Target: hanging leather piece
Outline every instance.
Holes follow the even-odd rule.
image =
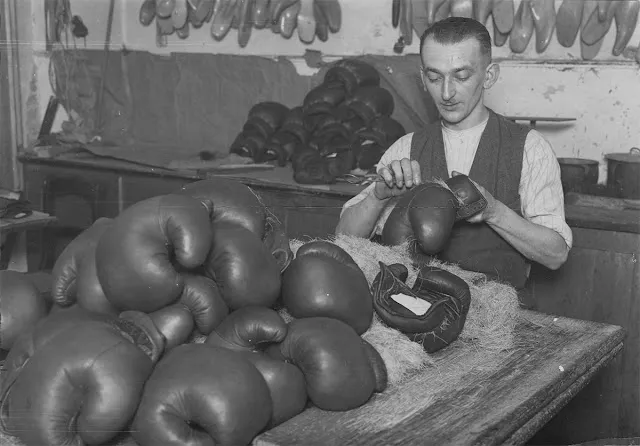
[[[297,19],[297,30],[299,39],[304,43],[309,44],[314,41],[316,28],[316,21],[314,13],[314,0],[300,0],[300,10]]]
[[[619,56],[625,49],[635,31],[638,21],[638,17],[640,9],[640,2],[637,0],[625,0],[616,7],[614,17],[616,25],[616,37],[612,52],[613,56]]]
[[[584,7],[584,2],[572,0],[564,0],[557,12],[556,23],[556,34],[558,42],[564,47],[568,48],[573,46],[580,30],[580,29]]]
[[[429,27],[434,23],[439,20],[436,16],[438,12],[441,8],[449,9],[447,0],[426,0],[425,4],[427,16],[427,22]],[[445,3],[447,4],[445,7]],[[447,14],[448,17],[448,11]]]
[[[531,0],[531,7],[536,35],[536,49],[537,53],[542,53],[548,47],[556,25],[556,14],[554,2],[556,0]]]
[[[599,10],[594,11],[588,20],[581,34],[581,40],[588,45],[593,45],[597,42],[603,39],[608,32],[614,19],[616,9],[621,2],[615,0],[607,9],[607,15],[604,21],[599,20],[600,14]]]
[[[175,0],[175,5],[171,15],[172,23],[175,30],[183,28],[187,21],[188,9],[187,0]]]
[[[510,47],[513,53],[523,53],[527,47],[534,31],[534,25],[533,16],[530,5],[530,0],[522,0],[515,17],[513,27],[510,34]]]
[[[473,18],[473,0],[451,0],[451,16],[456,17],[462,17]]]
[[[428,27],[429,27],[428,18],[425,0],[411,0],[412,4],[412,26],[418,38],[420,39]]]
[[[241,48],[245,48],[248,43],[252,34],[253,22],[254,0],[239,0],[237,7],[237,11],[239,24],[238,29],[238,43]]]
[[[295,29],[297,25],[297,18],[301,7],[300,2],[296,2],[285,10],[280,17],[279,27],[280,33],[284,38],[288,39],[292,36]]]
[[[493,4],[493,0],[476,0],[473,4],[473,15],[476,20],[483,24],[485,24],[491,12]]]
[[[580,39],[581,55],[584,60],[590,60],[596,57],[602,45],[603,39],[596,41],[593,45],[589,45],[584,42],[582,35],[586,26],[589,22],[591,18],[595,15],[595,20],[598,20],[598,3],[591,1],[585,2],[581,29],[580,34]]]
[[[504,46],[509,39],[509,33],[501,33],[494,21],[493,26],[493,43],[496,47],[500,47]]]
[[[501,34],[509,34],[514,26],[515,17],[514,13],[515,9],[513,0],[494,0],[493,4],[492,13],[494,23]]]
[[[434,19],[436,22],[442,20],[451,16],[451,1],[445,1],[437,10]]]

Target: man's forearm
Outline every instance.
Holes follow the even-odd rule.
[[[372,192],[360,202],[344,211],[336,228],[336,234],[343,234],[369,238],[375,226],[378,219],[388,200],[380,200],[376,198]]]
[[[531,222],[523,218],[502,203],[498,203],[495,215],[488,219],[487,223],[501,236],[528,259],[534,261],[554,270],[559,268],[566,260],[568,252],[568,247],[563,237],[554,230]]]

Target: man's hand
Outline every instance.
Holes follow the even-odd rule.
[[[374,189],[375,197],[380,200],[384,200],[391,197],[401,195],[410,189],[422,183],[420,167],[417,161],[405,158],[399,161],[397,159],[387,166],[382,167],[378,172],[384,181],[378,181]]]
[[[497,210],[497,205],[498,201],[484,188],[470,178],[469,179],[475,186],[482,195],[483,195],[487,202],[487,205],[483,211],[478,213],[467,219],[467,221],[472,223],[489,222],[494,218]],[[462,174],[456,171],[452,171],[452,176],[457,176]]]

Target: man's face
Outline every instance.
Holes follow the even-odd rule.
[[[486,56],[482,54],[479,42],[474,39],[467,39],[461,42],[453,44],[442,44],[435,42],[432,38],[428,38],[424,43],[422,55],[422,63],[423,69],[422,76],[425,87],[434,100],[443,120],[450,125],[465,128],[478,124],[473,119],[482,104],[484,88],[488,88],[493,84],[492,73],[488,68],[489,62]],[[470,116],[468,127],[463,121]]]

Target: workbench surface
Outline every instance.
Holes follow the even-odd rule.
[[[42,158],[27,154],[22,154],[19,158],[21,162],[28,164],[41,164],[64,167],[73,167],[81,169],[93,169],[99,171],[109,171],[158,177],[179,178],[195,181],[207,178],[208,174],[194,170],[175,170],[145,165],[119,159],[96,156],[87,152],[76,152],[64,154],[53,158]],[[295,182],[292,169],[288,166],[254,172],[219,174],[214,175],[237,179],[250,186],[287,192],[304,193],[322,197],[328,197],[346,200],[354,196],[362,190],[362,186],[345,183],[341,183],[326,185],[306,185]],[[573,227],[635,233],[640,233],[640,210],[617,210],[587,206],[565,205],[567,223]]]
[[[622,348],[623,330],[616,326],[552,316],[521,309],[522,322],[518,323],[514,349],[505,353],[480,353],[485,357],[475,367],[459,376],[459,387],[454,391],[440,392],[418,374],[396,388],[374,396],[366,405],[348,412],[328,412],[313,408],[256,438],[253,444],[257,446],[312,445],[473,445],[524,444],[609,362]],[[444,374],[460,366],[458,361],[447,361],[455,350],[448,348],[437,354],[437,365]],[[388,411],[389,407],[402,408],[394,413]]]

